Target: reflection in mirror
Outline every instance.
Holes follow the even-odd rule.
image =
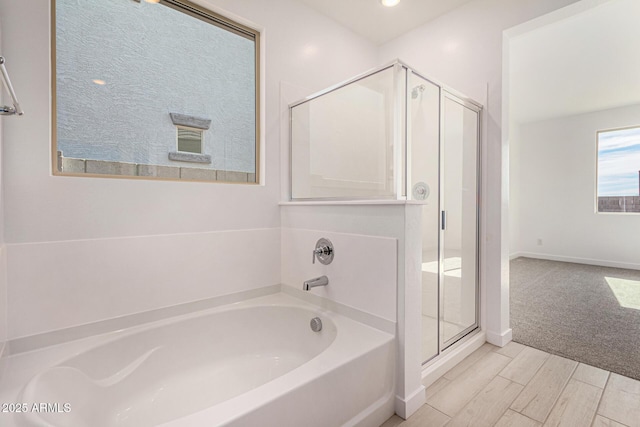
[[[53,169],[55,174],[119,176],[188,180],[256,183],[258,174],[258,105],[259,33],[212,12],[181,0],[165,0],[159,3],[115,0],[56,0],[53,5],[54,49],[54,116]]]

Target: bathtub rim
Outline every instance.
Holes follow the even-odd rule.
[[[203,313],[220,307],[280,293],[286,294],[312,305],[346,317],[392,335],[396,335],[396,322],[314,294],[285,284],[277,284],[199,300],[121,316],[24,337],[17,338],[7,341],[4,346],[3,359],[37,351],[99,336],[122,333],[122,331],[144,326],[197,313]]]

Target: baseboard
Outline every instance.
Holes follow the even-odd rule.
[[[512,341],[512,330],[510,327],[509,329],[501,333],[490,331],[486,331],[486,341],[490,343],[499,347],[503,347],[511,341]]]
[[[392,390],[382,398],[375,402],[369,407],[347,422],[341,427],[378,427],[384,424],[386,420],[393,416],[394,412],[394,394]]]
[[[428,387],[436,381],[443,375],[480,347],[486,342],[486,335],[484,331],[480,331],[473,336],[463,342],[455,344],[438,357],[424,366],[422,372],[422,384]]]
[[[395,413],[404,419],[408,418],[426,403],[425,387],[422,384],[418,389],[411,394],[407,399],[403,399],[396,395],[395,400]]]
[[[522,252],[515,252],[509,256],[509,260],[512,260],[517,258],[520,257],[524,256]]]
[[[573,263],[593,265],[608,267],[621,268],[627,269],[640,270],[640,264],[620,262],[608,260],[603,260],[584,258],[537,253],[527,252],[519,252],[517,256],[523,257],[548,260]]]

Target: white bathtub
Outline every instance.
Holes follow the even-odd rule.
[[[18,401],[30,405],[34,403],[58,403],[43,412],[29,411],[14,415],[18,426],[103,427],[117,426],[128,427],[160,426],[174,427],[231,425],[236,426],[310,426],[324,427],[346,425],[378,426],[390,414],[394,387],[395,353],[393,336],[340,315],[324,310],[293,297],[279,293],[151,324],[120,333],[116,339],[107,334],[104,344],[86,350],[40,372],[26,384]],[[313,317],[322,318],[323,330],[314,333],[308,324]]]

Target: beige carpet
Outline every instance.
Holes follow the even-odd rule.
[[[552,353],[640,380],[640,271],[524,258],[517,258],[510,262],[510,299],[511,321],[514,341]]]

